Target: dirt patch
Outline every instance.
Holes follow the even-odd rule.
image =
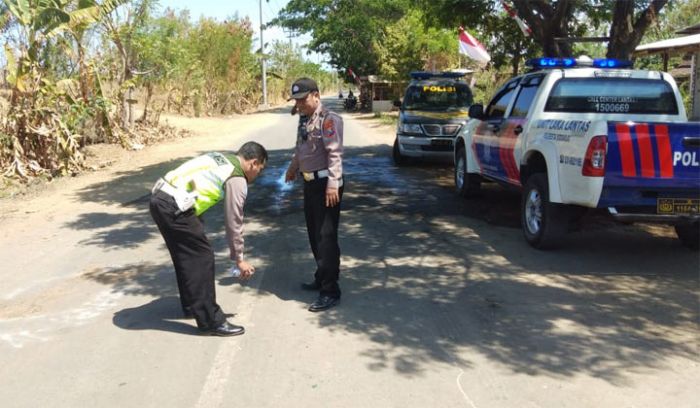
[[[0,301],[0,319],[7,319],[24,318],[39,315],[47,311],[60,310],[67,299],[81,296],[79,283],[80,277],[75,278],[55,281],[43,288],[39,290],[25,292],[10,299]]]

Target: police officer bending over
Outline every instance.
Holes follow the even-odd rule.
[[[247,185],[253,182],[266,165],[268,155],[263,146],[254,142],[246,142],[234,156],[213,152],[192,159],[160,178],[153,188],[150,203],[150,212],[164,239],[174,264],[181,304],[185,317],[194,317],[198,327],[205,335],[231,336],[243,334],[244,328],[228,322],[216,300],[214,276],[215,272],[214,252],[204,233],[204,228],[199,216],[219,201],[224,200],[226,232],[231,257],[244,280],[255,274],[255,268],[244,260],[243,251],[244,240],[242,236],[243,210],[247,194]]]
[[[295,108],[300,114],[296,148],[285,178],[287,182],[294,180],[300,172],[304,179],[304,208],[307,230],[311,248],[317,265],[313,282],[301,284],[303,289],[319,291],[319,298],[309,306],[309,311],[316,312],[326,310],[339,303],[341,292],[338,284],[340,260],[340,249],[338,243],[338,228],[344,179],[342,165],[343,143],[343,122],[340,116],[324,108],[321,104],[319,90],[316,82],[308,78],[299,78],[292,86],[291,99],[295,99]]]

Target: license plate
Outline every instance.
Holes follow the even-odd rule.
[[[444,140],[434,139],[432,140],[431,141],[431,145],[434,146],[452,146],[452,140]]]
[[[669,198],[657,198],[657,214],[664,214],[673,215],[680,214],[696,214],[700,213],[700,199]]]

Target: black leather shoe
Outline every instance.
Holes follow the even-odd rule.
[[[316,291],[320,290],[321,289],[321,285],[318,282],[314,281],[310,283],[301,283],[301,287],[303,290]]]
[[[212,329],[204,331],[202,334],[204,335],[223,336],[231,336],[242,335],[245,331],[244,327],[235,325],[228,322],[229,321],[225,321],[222,324]]]
[[[326,295],[322,295],[314,302],[309,306],[308,310],[312,312],[317,312],[326,310],[331,308],[335,306],[340,303],[340,298],[328,296]]]

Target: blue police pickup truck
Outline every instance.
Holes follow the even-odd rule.
[[[631,63],[614,60],[586,60],[539,58],[528,62],[534,70],[509,80],[486,105],[474,104],[469,111],[470,120],[454,141],[455,186],[459,194],[466,197],[474,195],[483,180],[494,181],[521,189],[521,222],[525,240],[534,247],[543,249],[556,246],[573,221],[586,209],[602,209],[618,220],[666,223],[674,226],[678,237],[685,246],[698,249],[700,239],[700,123],[688,122],[679,91],[672,77],[664,72],[631,69]]]

